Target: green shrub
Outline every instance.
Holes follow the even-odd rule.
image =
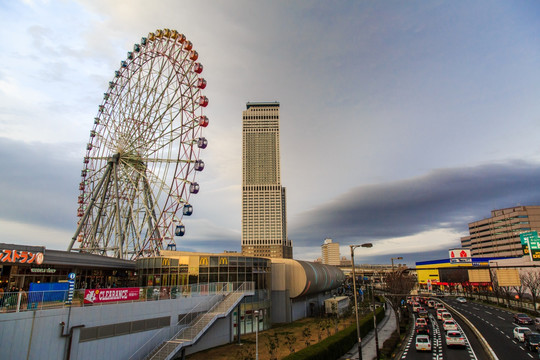
[[[284,360],[330,360],[337,359],[346,353],[357,344],[357,332],[356,325],[352,325],[330,337],[314,345],[305,348],[284,358]],[[366,336],[369,331],[373,328],[373,316],[371,313],[359,320],[361,337]],[[380,322],[384,317],[384,309],[379,307],[376,311],[377,322]]]

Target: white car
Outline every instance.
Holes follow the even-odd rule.
[[[458,329],[456,322],[453,320],[445,320],[443,323],[443,327],[444,331],[450,331],[452,330],[457,331]]]
[[[466,346],[466,343],[465,338],[460,332],[455,330],[452,330],[447,332],[445,337],[447,346]]]
[[[518,326],[513,329],[513,337],[520,342],[524,342],[524,337],[525,333],[531,332],[531,331],[528,327],[524,327]]]
[[[437,319],[440,320],[441,320],[441,314],[445,312],[449,312],[444,308],[438,308],[436,311]]]
[[[460,303],[467,303],[467,300],[463,297],[459,297],[455,299],[457,300],[456,301]]]
[[[442,312],[441,315],[441,319],[443,322],[447,320],[453,320],[453,318],[451,314],[452,313],[446,312]]]
[[[430,337],[427,335],[417,335],[416,337],[415,346],[417,351],[431,351],[431,344]]]
[[[427,322],[425,318],[417,318],[415,323],[415,327],[418,327],[420,325],[427,325]]]

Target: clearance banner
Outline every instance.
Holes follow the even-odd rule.
[[[113,288],[109,289],[85,289],[84,303],[87,304],[101,303],[123,301],[131,301],[139,299],[139,292],[140,288]]]

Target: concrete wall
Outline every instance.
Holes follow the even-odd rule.
[[[271,300],[272,304],[271,313],[271,319],[272,323],[289,323],[292,321],[291,302],[290,296],[288,290],[278,291],[273,290],[271,294]]]
[[[89,327],[99,326],[169,316],[173,326],[178,322],[178,315],[187,313],[197,304],[202,303],[205,310],[211,306],[210,301],[211,296],[196,297],[167,300],[71,308],[71,313],[68,308],[30,311],[15,313],[0,313],[0,349],[2,349],[2,358],[11,359],[63,359],[67,351],[69,337],[61,337],[62,323],[69,323],[70,327],[82,325]],[[127,359],[159,330],[151,330],[130,334],[83,342],[79,342],[80,327],[73,330],[73,339],[71,343],[71,360],[118,359]],[[230,342],[232,338],[232,323],[230,314],[227,318],[219,319],[200,340],[196,343],[191,352],[201,350]]]

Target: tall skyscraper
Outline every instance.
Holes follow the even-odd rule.
[[[332,239],[326,238],[321,248],[322,256],[322,263],[324,264],[338,266],[341,264],[340,254],[339,243],[334,243]]]
[[[242,253],[247,256],[254,256],[278,258],[292,258],[292,243],[287,238],[286,203],[285,188],[281,185],[279,139],[279,102],[258,102],[245,104],[247,109],[243,112],[243,167],[242,190]]]

